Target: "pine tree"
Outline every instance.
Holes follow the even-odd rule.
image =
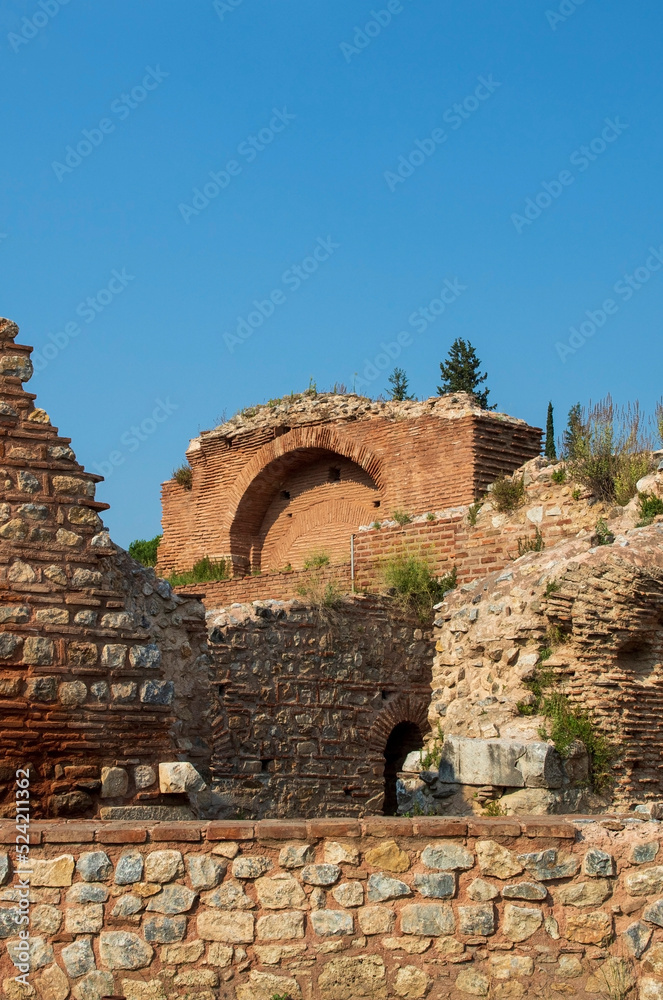
[[[390,392],[390,399],[397,401],[413,400],[414,396],[408,394],[408,379],[404,370],[396,366],[394,370],[388,378],[391,387],[388,391]]]
[[[544,453],[546,458],[553,461],[557,459],[555,440],[553,413],[553,404],[549,401],[547,413],[546,431],[545,448]]]
[[[442,395],[455,392],[467,392],[474,396],[478,405],[483,409],[495,409],[495,405],[489,406],[488,401],[489,390],[485,388],[479,391],[479,387],[487,378],[487,373],[479,374],[481,364],[471,343],[461,338],[457,338],[451,346],[446,362],[440,364],[443,383],[438,389],[438,394]]]
[[[578,457],[583,442],[585,437],[585,428],[582,417],[582,408],[580,403],[576,403],[571,408],[568,415],[568,420],[567,427],[563,435],[563,445],[564,457],[568,460],[573,460]]]

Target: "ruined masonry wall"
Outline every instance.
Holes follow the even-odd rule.
[[[99,477],[85,472],[71,448],[21,384],[31,377],[30,347],[15,345],[16,325],[0,319],[0,815],[13,815],[15,768],[31,765],[34,790],[41,815],[92,814],[96,809],[121,810],[130,805],[142,808],[163,803],[156,782],[156,764],[173,758],[189,760],[205,772],[208,763],[207,684],[208,667],[203,607],[197,600],[174,595],[169,586],[113,545],[99,515],[108,506],[93,499]]]
[[[415,723],[426,736],[433,653],[432,629],[396,612],[391,601],[372,598],[347,599],[334,608],[317,610],[299,602],[258,608],[247,605],[208,615],[213,666],[213,688],[217,693],[213,724],[214,750],[211,770],[221,816],[289,816],[355,816],[382,810],[384,788],[384,750],[390,733],[400,721]]]
[[[10,957],[17,943],[18,879],[11,866],[14,825],[0,824],[0,871],[0,927],[5,943],[0,960],[0,980],[6,1000],[40,997],[122,995],[129,1000],[203,997],[207,1000],[273,1000],[275,994],[297,1000],[385,1000],[397,998],[520,1000],[524,998],[626,996],[613,990],[637,984],[642,1000],[663,998],[663,839],[660,823],[597,818],[582,820],[447,819],[422,817],[411,819],[330,820],[163,824],[35,823],[31,832],[31,993],[16,985]]]

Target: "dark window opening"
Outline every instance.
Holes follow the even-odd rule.
[[[386,689],[381,691],[381,696],[382,700],[387,700],[389,696],[390,692],[389,693]]]
[[[287,518],[288,517],[292,518],[293,516],[294,515],[290,512],[288,512],[287,514]]]
[[[397,815],[396,781],[398,772],[402,770],[403,763],[410,752],[422,749],[423,745],[423,738],[419,726],[410,722],[401,722],[394,727],[387,741],[384,753],[385,762],[384,773],[384,787],[385,791],[383,809],[383,815]]]
[[[261,772],[268,772],[271,770],[270,765],[273,764],[273,759],[261,759]]]
[[[281,497],[286,500],[290,500],[291,496],[290,492],[286,490],[282,490],[284,491],[281,491]]]
[[[381,505],[381,501],[379,500],[375,500],[377,501],[373,501],[373,505],[375,508],[379,508]]]
[[[329,482],[341,482],[341,472],[340,468],[336,467],[331,467],[329,470]]]
[[[351,796],[353,790],[349,787],[343,787],[343,792],[345,796]]]
[[[220,696],[224,696],[225,694],[227,685],[225,684],[219,684],[218,687],[218,695]]]

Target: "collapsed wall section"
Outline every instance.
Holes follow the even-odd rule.
[[[31,765],[35,808],[38,815],[89,815],[98,808],[128,816],[127,807],[146,809],[187,799],[161,798],[155,767],[174,756],[206,769],[207,658],[203,607],[197,600],[174,595],[169,585],[128,557],[112,543],[99,515],[108,506],[93,499],[99,477],[84,471],[71,448],[21,384],[31,378],[30,348],[14,344],[17,326],[0,319],[0,699],[0,814],[13,815],[15,768]]]

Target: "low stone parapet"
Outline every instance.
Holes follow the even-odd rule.
[[[129,1000],[165,1000],[174,996],[207,1000],[338,1000],[406,998],[519,1000],[525,996],[624,996],[636,983],[641,1000],[663,999],[663,831],[659,822],[631,817],[559,817],[455,818],[439,817],[289,820],[166,823],[36,822],[30,827],[30,966],[26,985],[16,981],[22,910],[15,856],[15,824],[0,822],[0,918],[2,995],[12,1000],[123,995]]]

